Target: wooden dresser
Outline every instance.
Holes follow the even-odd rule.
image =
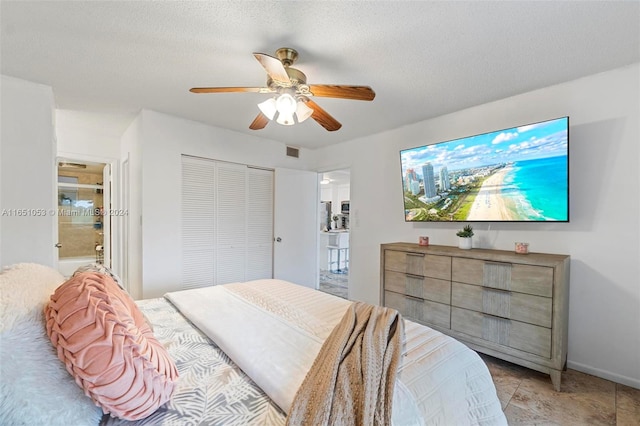
[[[381,245],[381,298],[383,305],[396,309],[409,319],[440,331],[461,341],[477,351],[549,374],[555,389],[560,390],[561,372],[566,366],[567,350],[569,277],[569,256],[564,255],[533,253],[523,254],[507,251],[480,249],[462,250],[455,247],[434,245],[424,246],[408,243],[391,243]]]

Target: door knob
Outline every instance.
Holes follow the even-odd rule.
[[[60,243],[56,243],[54,247],[59,248],[63,247],[62,246],[62,244]]]

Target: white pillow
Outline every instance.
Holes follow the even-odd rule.
[[[63,276],[56,270],[42,265],[22,263],[5,268],[0,274],[0,311],[0,333],[12,328],[18,323],[27,320],[33,320],[42,319],[42,310],[49,297],[64,280]]]
[[[42,265],[23,263],[8,268],[0,273],[0,411],[3,423],[14,425],[33,425],[38,424],[57,425],[98,425],[102,416],[102,411],[82,391],[74,382],[59,359],[46,333],[43,312],[44,305],[55,290],[65,279],[58,271]]]

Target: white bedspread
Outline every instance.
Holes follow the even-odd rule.
[[[238,283],[169,293],[165,296],[191,321],[208,336],[279,406],[287,413],[298,389],[324,341],[341,318],[351,302],[317,291],[280,280],[259,280],[246,283]],[[506,424],[488,369],[479,356],[461,343],[430,328],[405,320],[405,345],[394,396],[393,411],[393,425],[452,424]]]

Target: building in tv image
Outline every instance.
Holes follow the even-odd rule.
[[[546,221],[565,222],[569,220],[569,200],[568,139],[569,117],[551,120],[404,150],[400,152],[402,169],[405,221]]]

